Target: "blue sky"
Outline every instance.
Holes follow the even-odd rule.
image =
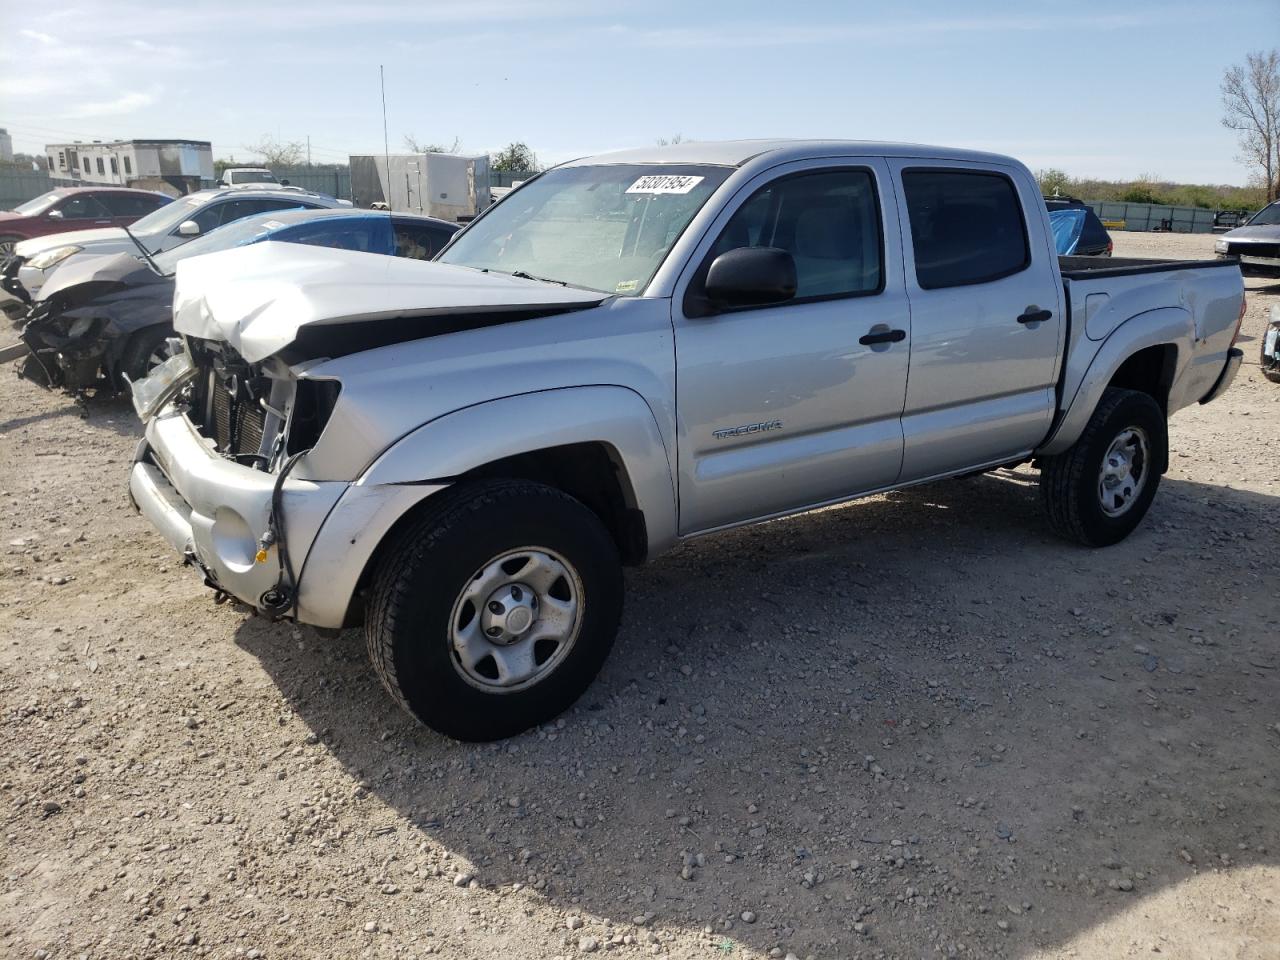
[[[608,0],[410,0],[310,0],[306,3],[193,0],[174,5],[141,0],[4,2],[0,22],[0,119],[22,151],[39,152],[47,141],[148,137],[212,139],[216,155],[250,159],[245,147],[267,134],[289,141],[311,137],[313,160],[330,161],[383,148],[377,67],[386,66],[388,124],[393,152],[405,133],[450,143],[456,135],[467,152],[492,151],[513,140],[525,140],[547,163],[680,134],[692,140],[768,136],[905,140],[990,149],[1015,155],[1033,167],[1057,166],[1074,175],[1125,178],[1148,172],[1181,181],[1244,183],[1233,133],[1221,127],[1218,87],[1223,69],[1252,49],[1280,46],[1280,0],[940,2],[612,2]]]

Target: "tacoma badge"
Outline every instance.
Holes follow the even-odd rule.
[[[724,428],[713,431],[715,439],[723,439],[779,429],[783,426],[781,419],[743,425],[732,428]]]

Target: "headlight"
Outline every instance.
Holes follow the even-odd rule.
[[[1229,245],[1228,241],[1221,239],[1215,241],[1214,248],[1217,253],[1228,253]]]
[[[44,252],[35,256],[28,261],[28,265],[36,269],[45,270],[59,263],[82,250],[82,246],[74,245],[64,245]]]

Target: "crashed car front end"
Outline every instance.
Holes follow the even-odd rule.
[[[129,490],[135,504],[186,561],[201,569],[209,586],[265,612],[280,615],[297,612],[293,586],[316,533],[349,484],[341,481],[315,482],[291,476],[299,445],[312,442],[336,396],[336,386],[299,386],[298,373],[279,361],[249,365],[225,344],[187,338],[184,349],[133,388],[135,404],[147,421],[146,434],[136,454]]]
[[[36,302],[22,320],[20,337],[30,350],[21,370],[22,375],[45,386],[65,388],[74,392],[91,389],[107,393],[126,388],[123,372],[124,354],[132,334],[146,327],[169,323],[170,311],[167,303],[109,283],[80,285]]]

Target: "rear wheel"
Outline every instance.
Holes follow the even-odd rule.
[[[1115,544],[1129,535],[1140,523],[1156,494],[1163,465],[1167,460],[1167,433],[1165,415],[1157,402],[1147,393],[1108,387],[1079,440],[1064,453],[1042,458],[1040,483],[1042,498],[1051,527],[1062,536],[1093,547]]]
[[[460,740],[485,741],[511,736],[556,716],[573,703],[592,682],[614,642],[622,606],[621,564],[613,541],[597,516],[581,503],[551,487],[524,481],[485,481],[446,492],[394,542],[377,566],[364,629],[371,660],[385,686],[408,712],[437,731]]]
[[[168,340],[173,334],[172,329],[165,324],[142,329],[132,334],[122,355],[119,371],[125,376],[118,377],[117,387],[127,390],[128,384],[123,377],[127,376],[129,382],[135,382],[146,377],[158,366],[173,355],[174,351]]]

